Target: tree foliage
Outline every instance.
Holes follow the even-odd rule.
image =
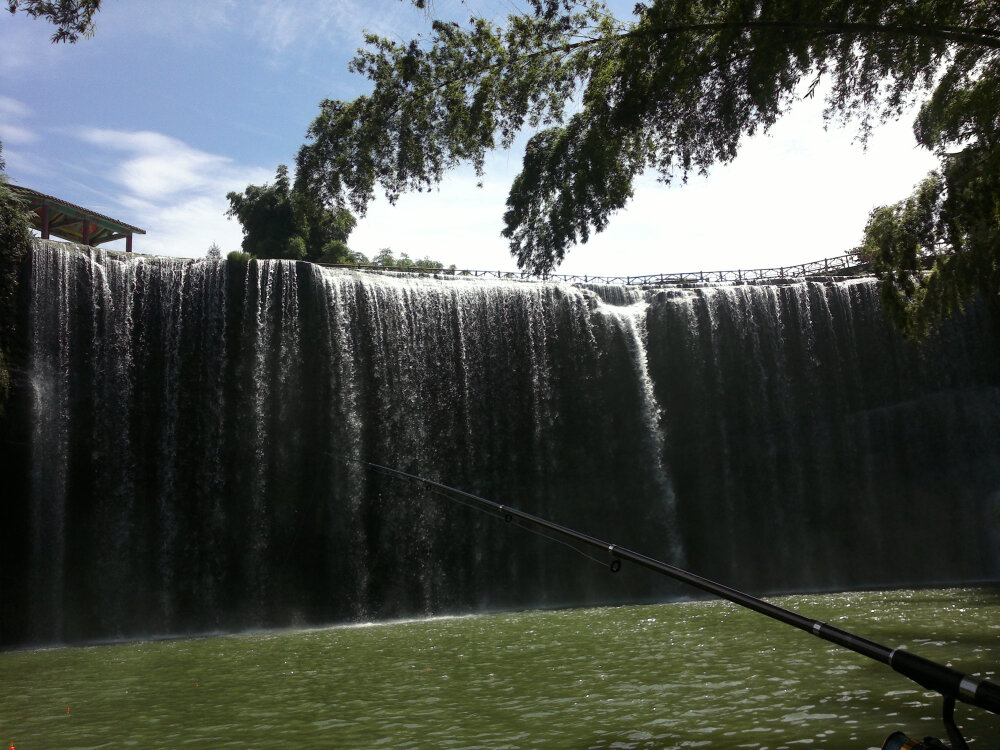
[[[426,256],[422,259],[412,259],[407,252],[402,252],[396,257],[391,248],[387,247],[381,249],[372,260],[370,264],[390,268],[423,271],[445,270],[445,265],[441,262],[430,258]],[[455,271],[456,267],[452,264],[447,270]]]
[[[482,175],[487,152],[512,146],[521,131],[533,131],[507,201],[503,232],[520,267],[539,273],[551,272],[575,243],[584,242],[631,199],[635,178],[652,168],[665,183],[734,159],[743,138],[768,129],[806,86],[810,96],[822,82],[828,92],[826,117],[857,122],[862,141],[876,123],[899,115],[911,102],[927,99],[915,129],[922,144],[944,154],[954,147],[996,143],[997,61],[1000,54],[1000,1],[939,0],[775,0],[771,2],[655,0],[637,6],[634,20],[616,20],[600,0],[531,0],[531,12],[497,23],[474,17],[466,27],[435,20],[428,38],[404,43],[372,34],[350,66],[372,81],[372,92],[351,101],[324,100],[298,156],[298,183],[332,205],[348,205],[362,214],[379,186],[392,202],[403,192],[430,189],[458,164],[469,163]],[[950,157],[944,157],[942,196],[951,196]]]
[[[914,129],[920,143],[938,153],[942,165],[917,186],[911,196],[894,205],[875,208],[865,230],[862,252],[870,258],[873,268],[882,280],[882,299],[898,325],[911,336],[920,337],[978,293],[1000,321],[1000,55],[995,54],[985,59],[966,59],[965,50],[956,52],[953,68],[921,108]],[[959,65],[968,68],[961,77],[953,72]]]
[[[94,15],[100,10],[101,0],[8,0],[8,10],[12,14],[20,10],[34,18],[42,18],[52,23],[57,28],[51,38],[52,43],[61,42],[74,43],[82,36],[90,37],[95,29]]]
[[[242,226],[244,234],[242,245],[244,252],[260,258],[278,258],[313,261],[323,259],[327,262],[345,262],[350,252],[346,240],[356,224],[356,219],[347,209],[339,207],[328,210],[314,195],[292,188],[286,165],[279,165],[274,183],[259,186],[250,184],[243,192],[231,192],[226,196],[231,205],[227,215],[236,218]]]
[[[244,231],[243,253],[230,253],[228,258],[248,259],[252,257],[301,260],[342,265],[370,265],[431,270],[445,268],[441,262],[426,258],[418,260],[412,259],[404,251],[397,259],[389,248],[383,248],[372,262],[362,253],[351,250],[346,241],[356,225],[356,219],[350,211],[341,207],[329,209],[312,193],[291,184],[286,165],[279,165],[274,183],[259,186],[250,184],[243,192],[230,192],[227,196],[231,206],[227,214],[240,222]]]
[[[2,150],[0,145],[0,417],[3,416],[5,404],[11,388],[11,379],[8,361],[14,336],[19,271],[23,260],[31,248],[30,226],[27,211],[18,198],[8,187]]]

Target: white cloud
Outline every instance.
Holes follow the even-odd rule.
[[[786,266],[844,254],[859,243],[870,209],[905,198],[915,184],[937,165],[932,153],[917,148],[910,127],[911,113],[876,130],[866,150],[854,141],[855,131],[850,128],[823,130],[822,101],[802,101],[767,134],[748,139],[733,164],[716,166],[707,177],[692,176],[688,184],[664,186],[651,174],[637,181],[634,200],[612,218],[606,230],[571,250],[556,272],[574,274],[639,275],[669,272]],[[417,256],[427,256],[463,268],[511,270],[516,266],[500,233],[507,191],[520,160],[513,156],[506,165],[497,157],[484,189],[475,189],[474,179],[466,174],[449,177],[437,192],[403,196],[395,207],[377,200],[351,237],[351,246],[366,253],[385,246]]]
[[[37,140],[37,134],[33,131],[17,125],[0,121],[0,142],[11,144],[25,144],[33,142]]]
[[[865,151],[855,142],[853,129],[823,130],[819,104],[804,103],[777,124],[771,135],[750,138],[732,164],[714,168],[708,177],[693,177],[689,184],[669,188],[645,178],[638,187],[635,200],[612,221],[607,231],[571,252],[562,270],[577,273],[592,265],[607,266],[606,258],[613,258],[623,273],[640,274],[677,271],[772,267],[796,264],[844,254],[858,244],[869,214],[875,206],[897,201],[909,195],[913,185],[937,165],[933,154],[916,148],[908,118],[879,127]]]
[[[52,26],[44,21],[32,19],[24,13],[10,15],[5,8],[0,7],[3,20],[0,24],[0,75],[13,76],[29,68],[36,70],[47,67],[58,58],[59,50],[49,42]]]
[[[476,187],[475,177],[460,175],[446,180],[439,190],[403,195],[393,207],[381,196],[370,206],[366,216],[362,218],[349,239],[351,248],[372,257],[380,248],[391,247],[395,253],[405,252],[413,258],[429,257],[460,268],[507,270],[514,268],[506,241],[500,236],[503,209],[508,183],[501,177],[486,182],[482,188]]]
[[[26,118],[30,115],[31,111],[28,106],[17,100],[4,95],[0,95],[0,118]]]
[[[93,41],[113,43],[118,39],[135,35],[138,29],[144,35],[169,39],[184,47],[203,45],[214,37],[238,24],[233,18],[241,9],[241,5],[234,0],[174,0],[168,3],[158,0],[131,0],[126,3],[105,3],[97,17],[97,32]]]
[[[283,51],[294,44],[300,37],[306,21],[302,16],[298,7],[300,3],[287,2],[279,7],[272,6],[261,10],[258,15],[254,27],[255,34],[264,45],[277,52]]]
[[[207,153],[191,147],[179,140],[159,133],[146,131],[129,132],[101,129],[85,129],[77,133],[82,140],[110,151],[124,152],[129,156],[112,171],[116,179],[136,196],[151,200],[167,198],[175,194],[214,188],[233,168],[231,159]]]
[[[106,174],[125,191],[117,197],[117,202],[131,219],[126,220],[147,230],[147,235],[134,237],[134,250],[186,257],[201,256],[212,242],[218,242],[226,251],[239,249],[242,234],[238,223],[227,220],[225,213],[229,206],[225,197],[228,192],[273,180],[273,172],[261,168],[236,164],[232,159],[196,149],[178,139],[153,131],[122,131],[89,128],[76,131],[77,137],[102,151],[100,158],[107,164]]]
[[[24,123],[31,115],[31,110],[28,106],[17,100],[8,96],[0,95],[0,142],[7,144],[26,144],[38,140],[38,135]]]
[[[134,249],[139,252],[186,257],[202,257],[213,242],[219,244],[224,254],[241,248],[242,231],[238,222],[228,219],[225,215],[228,204],[223,197],[203,196],[152,206],[136,214],[143,217],[148,235],[134,238]],[[234,185],[229,189],[241,189],[246,186],[245,182],[240,185]]]
[[[374,9],[371,0],[285,0],[280,4],[264,4],[256,7],[245,25],[248,34],[255,42],[275,56],[273,63],[286,62],[290,56],[300,60],[312,60],[317,53],[323,50],[337,50],[349,53],[363,44],[363,32],[368,31],[388,36],[409,38],[428,26],[424,14],[406,2],[395,0],[381,0]]]

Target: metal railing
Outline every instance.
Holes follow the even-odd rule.
[[[540,281],[559,281],[573,283],[589,283],[613,285],[643,286],[727,283],[776,283],[787,280],[837,276],[867,275],[867,266],[857,252],[801,264],[768,268],[740,270],[706,271],[615,276],[580,274],[553,274],[541,275],[523,271],[497,271],[406,266],[353,265],[349,264],[318,264],[325,267],[367,271],[393,272],[426,275]]]

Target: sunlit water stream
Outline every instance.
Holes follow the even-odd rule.
[[[876,747],[896,728],[914,737],[942,735],[939,699],[883,666],[723,601],[702,601],[643,606],[508,613],[276,632],[0,653],[0,741],[19,750],[58,750],[64,748],[479,748],[861,748]],[[994,681],[1000,666],[1000,589],[982,587],[802,595],[774,599],[780,604],[892,646],[900,646]],[[1000,718],[960,704],[956,716],[975,748],[1000,747]]]

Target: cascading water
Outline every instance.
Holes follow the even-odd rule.
[[[606,574],[554,545],[360,467],[357,458],[395,466],[542,515],[728,582],[764,590],[979,578],[1000,574],[994,508],[1000,475],[1000,381],[994,328],[974,311],[919,353],[903,343],[882,318],[872,282],[645,291],[608,287],[367,275],[284,261],[199,262],[108,254],[39,243],[32,258],[26,320],[31,431],[27,490],[4,505],[11,611],[0,626],[0,643],[39,642],[312,623],[443,611],[656,598],[679,590],[644,573]]]
[[[1000,544],[1000,402],[997,335],[980,310],[972,310],[921,348],[904,343],[881,314],[876,285],[867,279],[829,284],[725,287],[653,294],[648,318],[650,367],[670,434],[667,463],[677,491],[680,524],[686,539],[712,528],[712,545],[688,545],[691,566],[707,575],[758,589],[861,586],[996,576]]]

